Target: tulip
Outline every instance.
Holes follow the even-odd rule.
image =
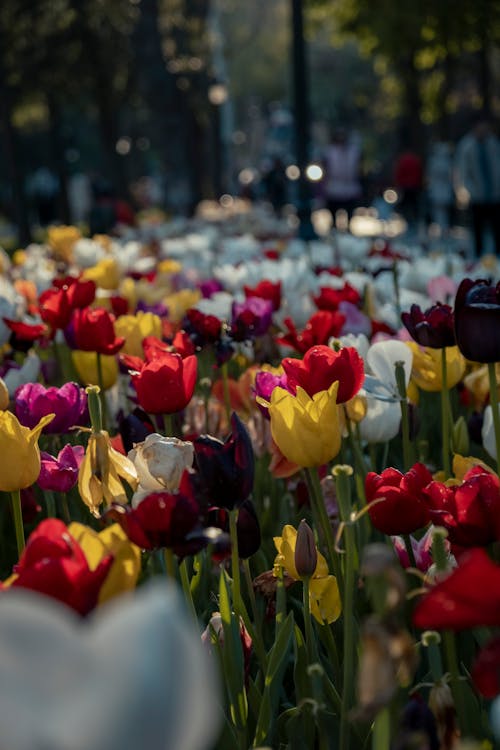
[[[138,483],[136,468],[131,461],[112,447],[108,433],[101,429],[101,409],[99,395],[99,388],[90,386],[87,390],[89,398],[89,408],[92,424],[92,428],[85,456],[80,466],[78,481],[79,492],[82,499],[96,517],[100,516],[98,510],[104,500],[108,505],[114,502],[126,503],[127,497],[121,479],[124,479],[135,491]]]
[[[151,434],[155,431],[153,424],[149,416],[138,407],[122,419],[119,424],[119,430],[125,454],[131,451],[136,443],[141,443]]]
[[[310,577],[309,588],[309,597],[311,613],[321,625],[325,622],[329,624],[337,620],[341,613],[341,604],[339,591],[336,578],[328,573],[328,565],[323,555],[317,550],[317,562]],[[274,537],[274,543],[278,553],[274,563],[274,575],[278,576],[281,567],[293,580],[301,580],[303,577],[296,568],[296,558],[297,532],[292,525],[284,525],[281,537]],[[301,556],[299,551],[299,561]]]
[[[360,293],[346,281],[342,288],[336,289],[329,287],[321,287],[319,295],[313,298],[316,305],[320,310],[335,311],[339,309],[340,303],[345,302],[355,305],[359,305],[361,301]]]
[[[317,551],[312,530],[303,518],[299,525],[297,532],[294,558],[295,568],[298,574],[301,579],[310,578],[315,572],[317,565]]]
[[[31,486],[37,479],[40,472],[40,453],[38,445],[38,440],[43,429],[54,418],[54,414],[46,414],[32,429],[22,426],[14,414],[3,410],[0,414],[0,454],[2,458],[0,473],[0,490],[6,492],[12,492]]]
[[[123,345],[126,339],[116,336],[114,325],[114,317],[103,308],[87,308],[74,310],[72,320],[72,324],[74,331],[76,349],[93,352],[103,355],[109,355],[116,354]]]
[[[220,339],[222,327],[221,320],[214,315],[204,313],[197,309],[193,308],[188,310],[182,324],[184,329],[189,335],[196,346],[202,348],[205,346],[216,343]]]
[[[125,338],[125,342],[122,349],[123,353],[135,356],[141,357],[143,353],[142,342],[148,336],[154,336],[160,338],[162,333],[162,326],[160,318],[152,313],[144,312],[140,312],[135,315],[121,315],[115,322],[115,329],[117,336]]]
[[[128,457],[136,468],[139,484],[137,492],[143,494],[166,489],[171,492],[177,490],[184,470],[192,467],[194,456],[194,448],[191,442],[180,440],[174,437],[164,437],[156,432],[147,436],[143,442],[134,445],[133,449],[128,453]]]
[[[473,664],[471,672],[472,682],[480,694],[489,699],[496,698],[500,693],[500,638],[496,635],[486,643],[477,656]]]
[[[231,421],[232,432],[223,442],[209,435],[200,436],[194,440],[194,446],[197,466],[201,477],[204,489],[212,505],[232,510],[239,507],[249,496],[253,488],[254,476],[254,455],[251,441],[247,429],[236,413],[232,412]]]
[[[138,372],[132,372],[132,382],[136,390],[139,404],[148,414],[172,414],[182,410],[187,406],[192,397],[196,383],[197,371],[197,356],[191,355],[184,359],[178,354],[165,352],[160,356],[142,364],[140,360],[135,362]]]
[[[412,378],[418,387],[425,391],[437,392],[442,390],[443,383],[442,370],[441,351],[434,348],[422,348],[414,342],[406,342],[413,354]],[[466,363],[458,348],[454,346],[445,348],[446,360],[446,387],[449,389],[455,386],[462,378],[465,372]]]
[[[103,585],[99,591],[98,602],[100,604],[105,602],[117,595],[135,589],[141,569],[141,555],[139,547],[131,543],[124,531],[118,524],[114,524],[99,532],[95,531],[87,526],[73,522],[68,526],[68,531],[81,547],[91,571],[95,571],[106,557],[111,556],[113,561]]]
[[[45,291],[40,295],[39,302],[40,315],[43,321],[54,330],[63,329],[67,327],[70,321],[72,312],[72,308],[69,301],[67,291],[63,288],[53,288]]]
[[[95,353],[91,351],[84,351],[72,350],[72,360],[80,381],[86,385],[90,385],[98,383],[99,379],[97,360]],[[117,382],[118,376],[118,364],[114,355],[100,355],[101,363],[102,381],[100,384],[103,390],[109,390]]]
[[[243,302],[234,302],[232,306],[231,321],[231,336],[236,341],[242,341],[251,340],[266,333],[270,326],[272,321],[273,306],[271,301],[260,298],[250,296]]]
[[[469,551],[461,557],[459,566],[451,572],[449,576],[435,585],[419,602],[414,610],[413,619],[414,625],[422,630],[430,629],[434,630],[447,629],[457,631],[483,626],[500,626],[500,598],[497,594],[500,589],[500,567],[491,560],[483,549],[477,548]]]
[[[392,402],[382,401],[376,398],[368,397],[366,400],[366,414],[359,424],[360,433],[361,439],[369,443],[378,443],[390,441],[398,434],[401,421],[401,412],[400,405],[396,402]]]
[[[168,547],[181,556],[200,549],[198,542],[199,537],[194,535],[195,530],[199,527],[202,514],[199,502],[195,496],[194,477],[185,470],[177,493],[171,493],[166,491],[149,493],[135,509],[125,505],[113,505],[108,511],[106,515],[112,518],[122,527],[130,540],[140,548],[149,550]]]
[[[433,563],[432,552],[432,546],[434,527],[430,526],[420,540],[415,539],[413,536],[409,536],[417,569],[423,572],[427,572]],[[405,568],[411,567],[413,563],[409,558],[405,540],[400,536],[392,536],[391,539],[401,564]],[[449,552],[449,542],[445,539],[445,549]]]
[[[37,424],[42,417],[49,413],[55,414],[54,418],[44,429],[45,434],[59,434],[68,432],[74,426],[88,423],[87,400],[86,392],[75,383],[70,382],[64,384],[61,388],[53,387],[46,388],[38,383],[31,383],[21,386],[15,393],[15,413],[21,423],[26,426],[32,428]]]
[[[54,598],[72,608],[82,615],[86,615],[96,606],[101,588],[112,566],[113,560],[112,555],[105,555],[92,571],[82,549],[62,521],[55,519],[47,519],[42,521],[30,536],[25,549],[14,571],[14,576],[8,581],[8,585],[30,589]]]
[[[303,354],[313,346],[321,344],[326,345],[331,338],[339,336],[345,322],[345,316],[339,312],[323,311],[319,311],[310,317],[303,331],[298,332],[291,318],[285,318],[284,323],[289,332],[277,338],[277,343],[291,347],[298,352]]]
[[[251,297],[256,297],[270,301],[272,304],[273,311],[279,310],[281,303],[281,281],[274,282],[265,279],[261,281],[254,287],[244,285],[243,290],[247,299]]]
[[[393,468],[387,468],[380,475],[373,472],[366,474],[365,489],[370,518],[374,527],[385,534],[392,535],[405,535],[414,532],[428,524],[430,519],[429,510],[422,493],[424,489],[432,480],[432,475],[422,463],[416,463],[405,475]]]
[[[340,449],[341,441],[341,429],[337,403],[337,393],[339,385],[337,381],[326,390],[316,393],[311,399],[299,385],[295,397],[280,387],[273,389],[268,407],[271,421],[271,431],[273,439],[284,456],[290,461],[302,467],[320,466],[327,463],[336,456]]]
[[[265,370],[259,370],[256,374],[254,382],[254,393],[257,400],[257,405],[264,416],[269,419],[269,414],[267,406],[264,406],[264,402],[269,402],[274,388],[280,387],[291,392],[293,391],[289,388],[287,375],[283,372],[282,368],[274,368]]]
[[[492,286],[491,281],[464,279],[459,286],[455,300],[455,333],[458,346],[462,354],[469,360],[485,363],[494,363],[500,360],[500,284]]]
[[[120,282],[120,272],[117,260],[111,257],[105,257],[92,267],[85,269],[82,275],[82,279],[93,281],[97,287],[107,290],[116,290]]]
[[[10,345],[14,350],[22,352],[28,352],[33,346],[35,342],[40,340],[47,336],[48,330],[45,324],[33,323],[29,323],[24,321],[12,320],[4,317],[3,321],[11,332],[9,340]]]
[[[44,490],[54,491],[64,493],[68,492],[77,483],[79,468],[84,456],[85,450],[83,446],[72,446],[68,444],[58,453],[57,458],[43,451],[41,453],[41,470],[37,481],[39,486]]]
[[[416,343],[423,347],[438,349],[455,346],[454,320],[453,311],[450,306],[438,303],[424,312],[418,305],[412,305],[410,312],[402,313],[401,318],[403,323]]]
[[[496,475],[480,466],[475,466],[466,473],[461,484],[449,487],[439,482],[432,482],[424,490],[424,497],[431,517],[434,523],[447,529],[451,543],[460,547],[484,546],[500,539],[500,480]]]
[[[3,411],[7,409],[10,401],[9,392],[4,380],[0,376],[0,410]]]
[[[294,391],[298,385],[312,398],[316,393],[327,390],[335,381],[339,382],[337,398],[337,403],[343,403],[353,398],[360,389],[364,379],[364,364],[362,359],[354,348],[344,347],[337,352],[322,344],[309,349],[302,360],[287,358],[282,361],[282,366],[286,373],[289,390]]]
[[[48,242],[55,256],[67,262],[71,261],[73,252],[73,248],[75,244],[82,236],[80,230],[73,226],[68,226],[63,225],[59,226],[51,226],[48,230]]]

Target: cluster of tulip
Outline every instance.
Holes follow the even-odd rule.
[[[12,750],[29,747],[74,748],[241,748],[255,747],[328,748],[461,748],[463,741],[491,742],[500,737],[500,418],[498,399],[500,348],[500,287],[482,279],[429,279],[430,288],[443,290],[443,299],[423,308],[415,303],[398,318],[377,296],[377,263],[389,262],[396,308],[405,306],[397,271],[402,258],[388,247],[367,252],[363,270],[306,266],[313,280],[301,314],[292,317],[280,247],[255,264],[263,275],[251,287],[236,266],[231,281],[223,266],[201,275],[161,253],[156,242],[122,247],[108,237],[83,240],[75,229],[52,229],[46,244],[1,257],[0,476],[1,509],[0,595],[0,683],[18,685],[0,712],[0,733]],[[69,637],[68,608],[95,631],[78,658],[80,664],[109,647],[124,670],[98,702],[85,699],[85,675],[69,710],[25,724],[19,718],[47,687],[38,674],[26,696],[12,673],[11,651],[22,650],[30,639],[34,670],[42,657],[58,659],[84,638],[82,629]],[[141,593],[148,579],[175,582],[180,594],[173,604]],[[183,669],[182,658],[193,672],[184,682],[185,712],[164,685]],[[11,625],[32,613],[37,636]],[[62,701],[66,675],[55,669],[55,698]],[[150,719],[149,730],[123,730],[138,722],[139,708]],[[222,689],[206,661],[208,653],[218,665]],[[113,651],[111,632],[124,637],[121,651]],[[127,632],[113,617],[134,623]]]

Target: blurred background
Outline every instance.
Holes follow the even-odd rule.
[[[3,0],[0,7],[0,221],[15,230],[16,242],[25,244],[39,228],[54,222],[85,223],[96,201],[114,200],[124,224],[138,211],[159,207],[167,216],[191,215],[201,200],[230,196],[270,200],[277,210],[296,199],[293,183],[298,176],[294,115],[293,41],[304,41],[306,94],[307,144],[313,199],[319,196],[324,152],[335,133],[358,144],[364,204],[397,201],[397,161],[403,152],[416,155],[425,169],[435,143],[446,143],[451,153],[479,116],[493,123],[500,117],[500,3],[495,0],[312,0],[298,4],[287,0]],[[303,32],[291,10],[303,13]]]

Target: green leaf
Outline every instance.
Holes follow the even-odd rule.
[[[269,654],[268,666],[265,678],[264,690],[254,740],[254,747],[263,744],[271,735],[278,707],[279,695],[286,666],[294,625],[293,613],[289,613],[280,630],[277,638]]]

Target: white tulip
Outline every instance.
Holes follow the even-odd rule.
[[[165,437],[154,432],[141,443],[136,444],[128,454],[128,458],[134,463],[139,481],[139,487],[133,498],[134,508],[148,493],[165,490],[172,492],[178,489],[184,469],[191,468],[194,458],[194,448],[191,442],[180,440],[174,437]]]
[[[217,680],[208,655],[202,645],[199,633],[184,611],[182,603],[175,589],[163,582],[146,585],[133,594],[122,596],[100,608],[90,618],[80,619],[70,609],[51,599],[27,590],[15,589],[3,593],[0,611],[0,734],[2,747],[14,750],[202,750],[211,747],[218,729]]]

